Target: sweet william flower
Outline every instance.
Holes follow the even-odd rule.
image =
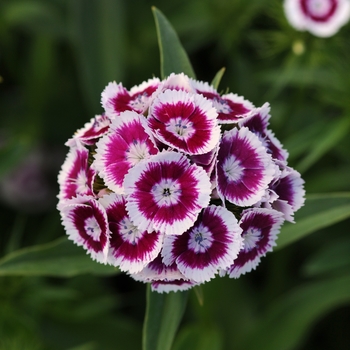
[[[241,275],[249,272],[257,266],[260,261],[261,257],[265,256],[268,251],[271,251],[276,244],[277,235],[284,220],[283,216],[280,212],[273,210],[258,208],[244,210],[239,223],[242,230],[243,247],[236,258],[233,263],[226,271],[229,276],[233,278],[237,278]]]
[[[284,219],[294,222],[294,214],[304,203],[304,183],[297,171],[288,166],[288,153],[269,128],[270,108],[268,103],[256,108],[252,103],[233,93],[221,94],[208,83],[194,80],[182,73],[174,74],[163,80],[153,78],[129,90],[115,82],[108,84],[102,93],[103,112],[79,129],[67,143],[69,151],[58,177],[60,187],[58,208],[69,239],[83,247],[94,260],[115,266],[137,280],[151,285],[152,290],[160,293],[186,290],[223,274],[235,278],[256,268],[263,256],[272,249]]]
[[[110,236],[108,257],[107,262],[112,265],[119,267],[122,271],[126,271],[132,273],[136,273],[142,270],[147,264],[155,259],[159,253],[162,247],[163,235],[155,231],[150,233],[140,230],[133,224],[128,215],[125,206],[125,197],[112,193],[101,198],[99,201],[106,210],[109,226]]]
[[[106,212],[103,206],[95,199],[88,196],[77,196],[58,205],[61,215],[63,225],[67,233],[69,239],[70,239],[79,246],[82,246],[93,259],[102,263],[107,263],[107,258],[109,246],[109,235],[108,220]]]
[[[205,171],[201,168],[191,163],[183,154],[175,152],[165,151],[154,156],[138,164],[127,173],[124,182],[125,193],[127,197],[127,210],[131,219],[139,229],[149,231],[147,232],[159,231],[165,234],[181,234],[193,225],[200,211],[209,204],[210,196],[210,181]]]
[[[135,165],[143,159],[147,158],[151,155],[159,152],[153,141],[144,117],[132,111],[126,111],[121,113],[119,117],[113,120],[110,126],[109,132],[97,142],[94,156],[95,160],[93,164],[108,187],[117,193],[122,194],[124,177],[128,173],[129,169]]]
[[[296,29],[302,31],[308,31],[316,36],[323,37],[330,37],[337,33],[339,29],[349,21],[350,15],[350,0],[284,0],[284,10],[289,23]]]

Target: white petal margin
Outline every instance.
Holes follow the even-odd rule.
[[[237,220],[233,214],[225,208],[212,205],[203,210],[203,213],[194,226],[181,236],[173,236],[167,235],[164,240],[162,255],[164,264],[169,265],[176,263],[181,273],[188,279],[200,283],[206,282],[215,277],[215,275],[221,269],[225,269],[232,265],[243,246],[242,230],[238,224]]]
[[[58,209],[61,215],[62,223],[65,229],[69,239],[79,246],[82,246],[92,258],[94,260],[106,264],[107,262],[109,243],[109,232],[107,215],[103,206],[95,199],[89,196],[79,196],[79,197],[68,200],[58,205]]]
[[[130,218],[140,230],[146,230],[149,232],[158,231],[165,234],[181,234],[193,225],[200,211],[209,204],[210,199],[211,185],[209,177],[201,167],[190,163],[186,156],[176,152],[163,151],[163,152],[153,156],[137,164],[130,169],[124,180],[124,188],[127,199],[126,207]]]
[[[160,293],[167,293],[172,292],[185,291],[199,284],[193,281],[187,280],[175,280],[171,281],[155,281],[151,283],[151,290]]]
[[[292,26],[296,29],[302,31],[308,31],[316,36],[321,37],[328,37],[332,36],[337,33],[339,29],[349,21],[350,15],[350,0],[336,0],[337,4],[337,7],[334,13],[328,20],[324,21],[316,21],[308,16],[306,16],[301,7],[301,0],[284,0],[284,9],[287,19]],[[329,2],[331,0],[322,0],[325,2]]]

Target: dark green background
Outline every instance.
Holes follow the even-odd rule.
[[[190,58],[198,79],[210,82],[220,68],[227,67],[218,90],[238,93],[258,106],[268,101],[271,105],[271,128],[290,153],[289,164],[302,173],[310,200],[310,212],[320,207],[334,217],[334,223],[302,239],[267,256],[255,271],[237,280],[218,278],[202,286],[204,304],[200,306],[195,293],[191,290],[188,306],[174,346],[174,350],[331,349],[350,349],[349,325],[350,277],[349,199],[350,183],[350,23],[333,37],[324,39],[293,30],[285,19],[280,0],[175,0],[167,2],[132,0],[0,0],[0,258],[0,350],[64,349],[77,350],[140,349],[146,286],[122,275],[90,265],[79,272],[69,270],[69,258],[55,263],[56,278],[30,269],[30,256],[20,261],[24,267],[13,272],[14,251],[51,242],[65,235],[56,208],[57,174],[68,149],[63,143],[95,115],[101,113],[100,94],[106,84],[114,80],[129,88],[154,76],[160,76],[160,63],[156,32],[151,6],[156,5],[174,26]],[[77,263],[75,256],[82,252],[71,244],[59,243],[55,255],[64,250]],[[49,250],[43,250],[41,268],[45,271]],[[324,193],[316,207],[314,193]]]

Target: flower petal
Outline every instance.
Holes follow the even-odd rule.
[[[80,129],[73,135],[73,138],[67,141],[66,145],[72,147],[76,146],[76,141],[79,140],[83,144],[90,146],[95,144],[98,139],[99,138],[108,132],[109,126],[111,122],[110,118],[105,115],[97,115],[93,118]]]
[[[232,93],[226,94],[221,96],[214,87],[210,85],[206,82],[197,81],[192,79],[191,82],[194,88],[197,92],[205,97],[211,101],[216,110],[218,114],[218,122],[221,124],[230,124],[235,123],[239,121],[246,116],[254,109],[254,105],[250,102],[242,97]]]

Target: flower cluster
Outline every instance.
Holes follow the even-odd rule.
[[[329,37],[333,35],[344,25],[350,20],[350,0],[285,0],[284,5],[285,14],[290,23],[295,29],[303,31],[308,31],[316,36],[323,37]]]
[[[263,256],[273,247],[282,223],[286,220],[293,222],[293,215],[304,203],[303,181],[299,173],[287,165],[288,154],[269,128],[270,108],[267,103],[257,109],[252,103],[233,93],[220,95],[213,86],[190,78],[183,74],[172,74],[163,81],[155,78],[127,90],[122,84],[110,83],[102,93],[103,114],[95,117],[74,135],[67,143],[70,149],[59,175],[60,192],[58,206],[68,237],[86,250],[95,261],[115,266],[137,280],[151,283],[152,289],[159,292],[180,291],[208,281],[218,275],[236,278],[255,268]]]

